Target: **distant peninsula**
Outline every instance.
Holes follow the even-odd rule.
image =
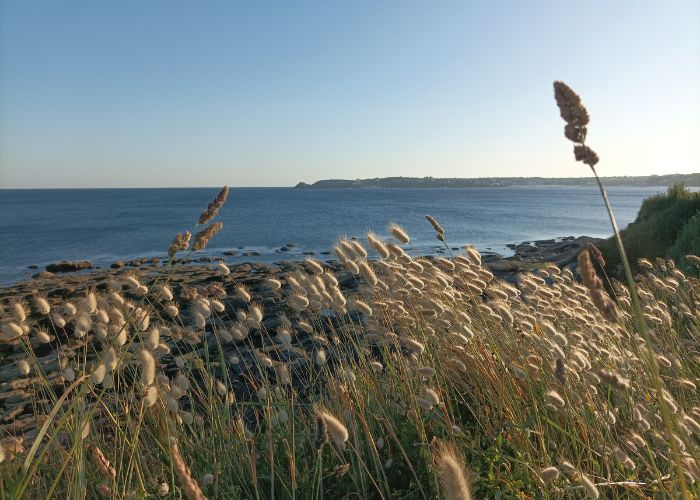
[[[594,177],[555,178],[533,177],[488,177],[480,178],[386,177],[369,179],[338,179],[320,180],[310,184],[301,181],[294,187],[298,189],[355,189],[388,188],[462,188],[485,187],[556,186],[596,186]],[[650,187],[654,186],[666,187],[676,183],[682,183],[687,187],[700,187],[700,172],[690,174],[677,174],[642,176],[626,176],[602,177],[603,183],[607,186]]]

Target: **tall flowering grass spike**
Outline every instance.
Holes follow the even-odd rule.
[[[192,248],[196,251],[204,249],[208,244],[211,239],[215,235],[223,228],[223,222],[215,222],[201,231],[196,234],[194,242]]]
[[[560,110],[560,114],[562,118],[567,124],[565,127],[565,137],[575,143],[574,152],[575,159],[589,165],[592,169],[598,163],[599,159],[596,153],[589,147],[585,145],[587,130],[586,126],[589,122],[589,115],[581,100],[580,96],[567,85],[560,81],[554,81],[554,93],[556,102]]]
[[[425,217],[430,223],[433,227],[436,233],[436,238],[440,241],[445,241],[445,231],[436,219],[430,215],[426,215]]]
[[[207,497],[203,494],[196,480],[192,476],[190,470],[186,465],[179,451],[176,440],[171,439],[170,449],[175,470],[181,481],[186,495],[189,500],[206,500]]]
[[[178,233],[173,241],[169,247],[168,254],[170,258],[174,257],[177,252],[187,250],[191,237],[190,231],[186,231],[185,233]]]
[[[219,212],[225,203],[227,199],[229,194],[229,190],[228,186],[224,186],[217,195],[213,201],[209,204],[207,209],[201,215],[198,224],[206,224],[210,222]]]

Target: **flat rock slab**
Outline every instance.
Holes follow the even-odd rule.
[[[53,273],[60,273],[73,272],[88,269],[92,269],[93,265],[88,261],[62,261],[62,262],[50,264],[46,266],[46,271]]]

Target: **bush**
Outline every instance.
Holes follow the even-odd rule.
[[[675,184],[668,188],[667,193],[653,196],[644,201],[636,219],[621,234],[628,257],[633,265],[641,258],[671,257],[686,270],[690,270],[690,266],[683,256],[687,253],[698,253],[700,232],[698,214],[700,210],[700,193],[688,191],[682,184]],[[607,263],[608,270],[613,273],[622,262],[613,237],[600,246]]]

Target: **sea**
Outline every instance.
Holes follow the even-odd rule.
[[[363,238],[369,230],[388,237],[387,225],[392,222],[402,225],[412,238],[408,248],[412,254],[435,254],[442,246],[424,215],[432,215],[442,224],[450,247],[474,245],[482,251],[507,255],[512,252],[506,245],[536,240],[578,236],[608,237],[612,230],[597,187],[510,187],[506,188],[424,189],[344,189],[232,188],[228,201],[217,218],[225,225],[222,230],[199,255],[221,257],[230,263],[303,259],[312,253],[321,260],[333,259],[332,247],[340,236]],[[201,212],[218,192],[219,188],[105,189],[0,190],[0,285],[6,286],[44,269],[47,264],[64,260],[89,260],[94,266],[105,267],[116,261],[148,257],[164,257],[176,233],[193,229]],[[644,198],[665,191],[665,187],[613,187],[607,190],[619,225],[623,228],[633,221]]]

